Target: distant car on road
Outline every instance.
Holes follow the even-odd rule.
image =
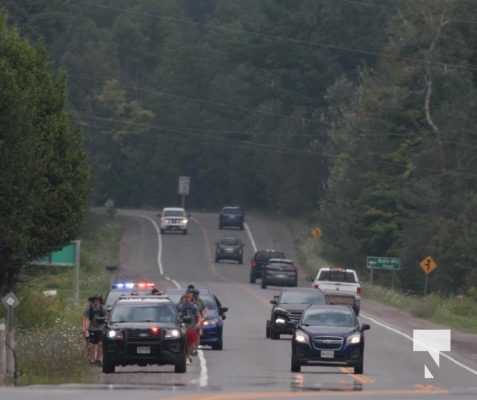
[[[239,264],[243,264],[243,252],[244,244],[240,238],[236,236],[226,236],[219,239],[216,243],[215,262],[219,262],[222,260],[236,260]]]
[[[262,278],[263,267],[268,263],[269,259],[274,258],[279,258],[286,259],[284,252],[271,249],[258,249],[255,253],[251,260],[250,275],[250,283],[255,283],[257,278]]]
[[[226,227],[236,227],[243,231],[243,227],[244,229],[245,214],[242,208],[238,206],[224,206],[221,211],[219,217],[219,229]]]
[[[199,289],[199,295],[205,304],[208,310],[208,314],[205,321],[203,323],[202,330],[202,334],[200,337],[200,344],[203,346],[209,346],[214,350],[223,350],[223,322],[226,318],[225,312],[229,311],[227,307],[223,307],[218,298],[207,289]],[[168,297],[173,303],[178,304],[182,295],[185,293],[185,289],[179,289],[169,288],[165,290],[164,295]]]
[[[268,260],[268,262],[263,268],[261,282],[261,288],[266,290],[267,285],[284,286],[289,286],[296,287],[298,282],[298,272],[297,268],[292,260],[288,259],[273,258]]]
[[[160,233],[162,234],[168,231],[180,231],[185,235],[188,231],[188,221],[190,217],[190,214],[186,213],[185,209],[180,207],[166,207],[158,215],[160,218]]]
[[[305,310],[295,330],[292,340],[291,367],[291,372],[300,372],[302,366],[308,365],[325,366],[344,366],[353,367],[355,374],[363,374],[365,338],[363,332],[371,327],[367,324],[360,324],[352,308],[345,305],[312,305]]]
[[[280,293],[269,302],[273,305],[270,319],[266,321],[266,337],[274,340],[279,339],[281,334],[293,334],[296,327],[305,309],[312,305],[321,305],[326,304],[326,297],[320,290],[304,287],[286,287],[281,289]]]

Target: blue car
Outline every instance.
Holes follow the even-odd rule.
[[[292,340],[291,367],[291,372],[300,372],[302,366],[310,365],[321,366],[345,366],[354,367],[354,374],[363,374],[364,352],[364,331],[371,328],[368,324],[360,324],[352,308],[344,305],[311,305],[304,312],[295,330]]]
[[[209,346],[214,350],[223,350],[223,322],[226,317],[225,313],[228,311],[228,307],[223,307],[217,297],[208,290],[206,289],[199,289],[200,293],[199,296],[205,304],[208,310],[208,314],[202,326],[202,333],[200,337],[200,345],[205,346]],[[166,289],[164,294],[172,300],[175,304],[179,303],[181,296],[185,293],[185,289]]]

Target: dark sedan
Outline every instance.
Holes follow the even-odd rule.
[[[291,288],[287,287],[282,289],[279,295],[275,296],[270,302],[273,305],[270,319],[266,321],[266,338],[279,339],[281,334],[293,334],[295,329],[305,309],[312,304],[319,305],[326,304],[326,298],[323,292],[318,289],[301,287]]]
[[[240,238],[235,236],[221,237],[216,243],[215,262],[219,262],[222,260],[236,260],[239,264],[243,264],[243,250],[244,244]]]
[[[363,374],[365,340],[364,331],[371,328],[368,324],[360,324],[352,308],[344,305],[312,305],[305,310],[297,326],[292,339],[291,372],[301,372],[301,366],[313,365],[318,366],[345,366],[354,367],[354,374]]]
[[[279,259],[271,258],[268,262],[264,267],[262,272],[261,285],[261,289],[266,289],[267,285],[284,286],[290,286],[295,287],[297,286],[298,274],[297,268],[294,264],[292,260],[286,259]]]

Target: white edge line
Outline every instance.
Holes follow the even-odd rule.
[[[248,236],[254,250],[254,252],[258,251],[251,231],[247,223],[244,223],[244,226],[246,230]]]
[[[369,316],[362,313],[359,315],[369,320],[378,325],[411,341],[414,339],[410,336],[377,320]],[[458,366],[470,372],[475,375],[477,375],[477,371],[462,363],[450,356],[445,353],[441,352],[440,351],[440,355],[452,362]]]

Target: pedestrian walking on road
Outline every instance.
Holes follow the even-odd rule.
[[[197,341],[197,329],[200,328],[200,321],[199,312],[197,306],[193,302],[193,294],[190,292],[186,292],[178,306],[179,315],[183,318],[185,317],[188,319],[183,323],[185,324],[187,340],[186,338],[186,344],[187,364],[191,364],[192,360],[192,353],[195,345]]]
[[[101,365],[102,361],[102,332],[105,321],[105,312],[103,308],[103,299],[101,294],[98,294],[89,298],[90,302],[89,306],[83,311],[83,331],[88,341],[88,355],[91,363],[97,365]]]

